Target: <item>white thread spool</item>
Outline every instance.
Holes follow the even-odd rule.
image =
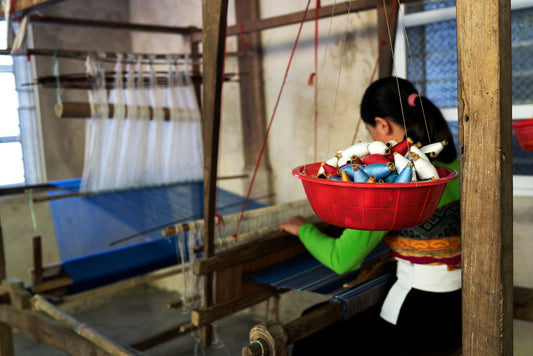
[[[318,171],[317,176],[319,176],[323,174],[325,174],[325,170],[323,167],[324,164],[326,164],[335,168],[339,167],[338,166],[339,159],[335,156],[331,158],[324,162],[323,163],[320,167]]]
[[[410,154],[411,152],[416,154],[422,159],[428,162],[429,162],[429,158],[426,155],[426,154],[421,151],[420,148],[415,145],[411,145],[413,146],[410,146],[409,153]]]
[[[394,155],[394,161],[396,168],[397,173],[400,174],[403,170],[409,161],[409,159],[398,152],[395,152]]]
[[[374,154],[389,155],[390,153],[390,148],[384,143],[380,141],[374,141],[368,145],[368,150],[369,154]]]
[[[386,142],[387,147],[390,147],[388,148],[392,147],[398,143],[397,141],[393,140],[388,140],[390,141]]]
[[[369,153],[368,147],[369,143],[359,142],[343,150],[338,150],[336,155],[339,159],[339,167],[347,163],[352,160],[353,156],[357,156],[358,158],[362,158],[368,155]]]
[[[422,180],[429,179],[438,179],[439,177],[437,170],[434,165],[427,160],[421,159],[418,154],[411,152],[410,156],[413,160],[418,178]]]
[[[439,154],[448,143],[445,139],[443,141],[435,143],[429,144],[420,148],[420,151],[426,154],[430,154],[434,152],[435,156]]]

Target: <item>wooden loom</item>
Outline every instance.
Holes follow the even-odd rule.
[[[103,349],[113,354],[136,353],[136,351],[126,346],[118,344],[91,330],[83,328],[82,335],[75,336],[70,332],[63,333],[59,325],[47,326],[47,322],[39,321],[39,317],[31,313],[29,309],[44,311],[73,329],[80,329],[80,323],[74,320],[44,299],[39,297],[39,293],[53,293],[60,297],[64,297],[64,289],[72,282],[59,265],[42,267],[40,239],[34,238],[34,277],[35,283],[30,292],[37,294],[33,297],[20,282],[6,281],[2,289],[2,295],[11,301],[11,305],[24,310],[24,318],[16,318],[16,312],[6,305],[2,320],[32,334],[38,339],[52,344],[68,352],[73,352],[78,346],[70,345],[82,345],[81,349],[89,353]],[[252,263],[248,261],[254,259],[255,268],[288,258],[305,250],[294,237],[290,238],[285,234],[275,234],[258,241],[244,245],[227,254],[220,254],[200,261],[193,267],[198,274],[211,274],[216,271],[218,280],[235,280],[239,282],[230,289],[220,289],[216,291],[217,304],[208,309],[194,311],[192,317],[194,323],[179,327],[178,332],[185,332],[199,326],[208,326],[210,322],[254,304],[282,291],[269,287],[251,284],[242,280],[243,272]],[[154,275],[137,277],[133,283],[144,282],[168,275],[176,271],[165,271]],[[30,331],[28,328],[31,323],[41,325],[51,337],[47,338],[36,330]],[[141,349],[154,340],[144,340],[134,346]],[[337,8],[338,13],[346,12],[348,7],[345,3]],[[298,13],[285,20],[289,23],[300,17],[302,13]],[[323,17],[330,14],[329,7],[321,10]],[[68,343],[59,341],[66,335],[73,341]],[[160,340],[166,336],[157,335],[154,339]],[[111,24],[98,24],[103,27]],[[264,262],[257,263],[260,257]],[[131,285],[131,281],[124,284]],[[240,256],[236,261],[235,256]],[[87,339],[93,340],[87,343]]]
[[[461,153],[463,178],[462,185],[463,197],[462,201],[463,219],[466,227],[463,231],[464,286],[465,308],[463,354],[472,354],[481,351],[485,354],[512,354],[512,314],[509,306],[512,300],[509,276],[512,264],[512,243],[512,209],[509,189],[510,169],[510,120],[505,120],[510,114],[510,78],[509,73],[510,49],[504,45],[509,34],[507,2],[491,0],[489,5],[485,2],[471,2],[461,0],[457,2],[458,28],[464,29],[458,39],[460,66],[460,91]],[[218,128],[220,117],[220,76],[227,0],[208,1],[203,0],[204,22],[214,26],[204,28],[204,112],[207,136],[214,140],[206,140],[206,156],[217,157],[218,147]],[[205,169],[206,183],[206,236],[214,236],[214,178],[217,162],[207,159]],[[204,301],[204,311],[213,306],[213,285],[211,276],[214,269],[205,269],[206,277],[206,297]],[[487,124],[483,117],[491,117],[490,125],[484,127],[484,133],[490,132],[493,142],[502,142],[497,151],[492,145],[484,144],[478,127]],[[480,177],[476,172],[482,171],[485,160],[497,163],[495,170],[502,174]],[[212,240],[205,245],[206,262],[214,256]],[[487,31],[473,22],[477,18],[481,18],[495,31]],[[471,62],[478,59],[482,51],[485,65],[479,66]],[[483,239],[490,233],[495,242],[488,247]],[[477,186],[493,186],[495,191],[476,190]],[[2,324],[0,335],[5,336],[9,328]],[[491,88],[486,94],[478,95],[481,88]],[[204,340],[209,340],[209,328],[205,327]],[[482,264],[470,264],[474,260],[489,262]],[[481,154],[484,159],[475,159],[474,153]],[[376,3],[368,0],[368,7]],[[354,1],[355,5],[366,1]],[[480,45],[484,42],[488,43],[487,47]],[[486,234],[479,232],[480,226]]]

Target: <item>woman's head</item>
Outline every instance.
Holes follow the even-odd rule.
[[[452,135],[447,123],[439,109],[428,99],[419,95],[415,87],[407,80],[394,77],[386,77],[373,82],[367,89],[362,100],[360,110],[362,119],[375,140],[393,139],[400,140],[406,136],[412,138],[414,142],[420,142],[424,145],[447,140],[449,143],[439,155],[438,159],[444,162],[451,162],[457,157]]]

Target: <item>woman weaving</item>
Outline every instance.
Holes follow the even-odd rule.
[[[459,179],[447,184],[436,212],[428,224],[397,231],[369,231],[345,229],[340,237],[334,238],[323,233],[299,215],[280,225],[280,229],[298,236],[309,252],[325,265],[340,274],[358,269],[367,255],[383,240],[397,261],[397,280],[390,290],[383,304],[371,308],[295,343],[292,355],[385,355],[402,353],[412,355],[417,353],[457,349],[461,343],[461,303]],[[374,140],[386,142],[393,140],[399,142],[407,137],[424,145],[440,141],[454,142],[449,128],[439,109],[428,99],[419,95],[412,83],[394,76],[378,80],[368,87],[361,102],[361,117]],[[447,144],[433,163],[460,171],[454,144]]]

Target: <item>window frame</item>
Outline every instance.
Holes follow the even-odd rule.
[[[33,58],[28,61],[25,56],[19,56],[15,55],[11,56],[13,60],[11,65],[1,65],[0,71],[14,74],[16,92],[19,99],[19,105],[17,111],[20,131],[18,136],[6,136],[0,137],[0,143],[15,142],[20,142],[22,148],[22,152],[24,176],[24,182],[5,185],[0,185],[0,188],[6,187],[30,185],[42,183],[46,182],[46,175],[44,167],[44,153],[42,135],[41,116],[37,106],[38,88],[34,85],[22,86],[33,81],[35,71],[35,62]],[[33,45],[31,27],[28,27],[26,38],[29,45]],[[10,55],[5,48],[1,54],[4,55]]]
[[[419,26],[435,22],[447,21],[456,19],[456,6],[409,14],[405,14],[404,7],[402,3],[400,10],[398,22],[397,34],[395,40],[394,60],[395,64],[394,69],[396,75],[403,78],[407,78],[407,62],[408,54],[405,36],[404,28]],[[513,196],[526,196],[533,197],[533,176],[521,175],[513,175]],[[533,111],[533,104],[526,105],[512,105],[512,121],[517,120],[531,118]],[[441,108],[443,115],[447,121],[454,122],[458,122],[458,107],[452,108]],[[517,10],[527,8],[533,8],[533,0],[511,0],[511,10]]]

